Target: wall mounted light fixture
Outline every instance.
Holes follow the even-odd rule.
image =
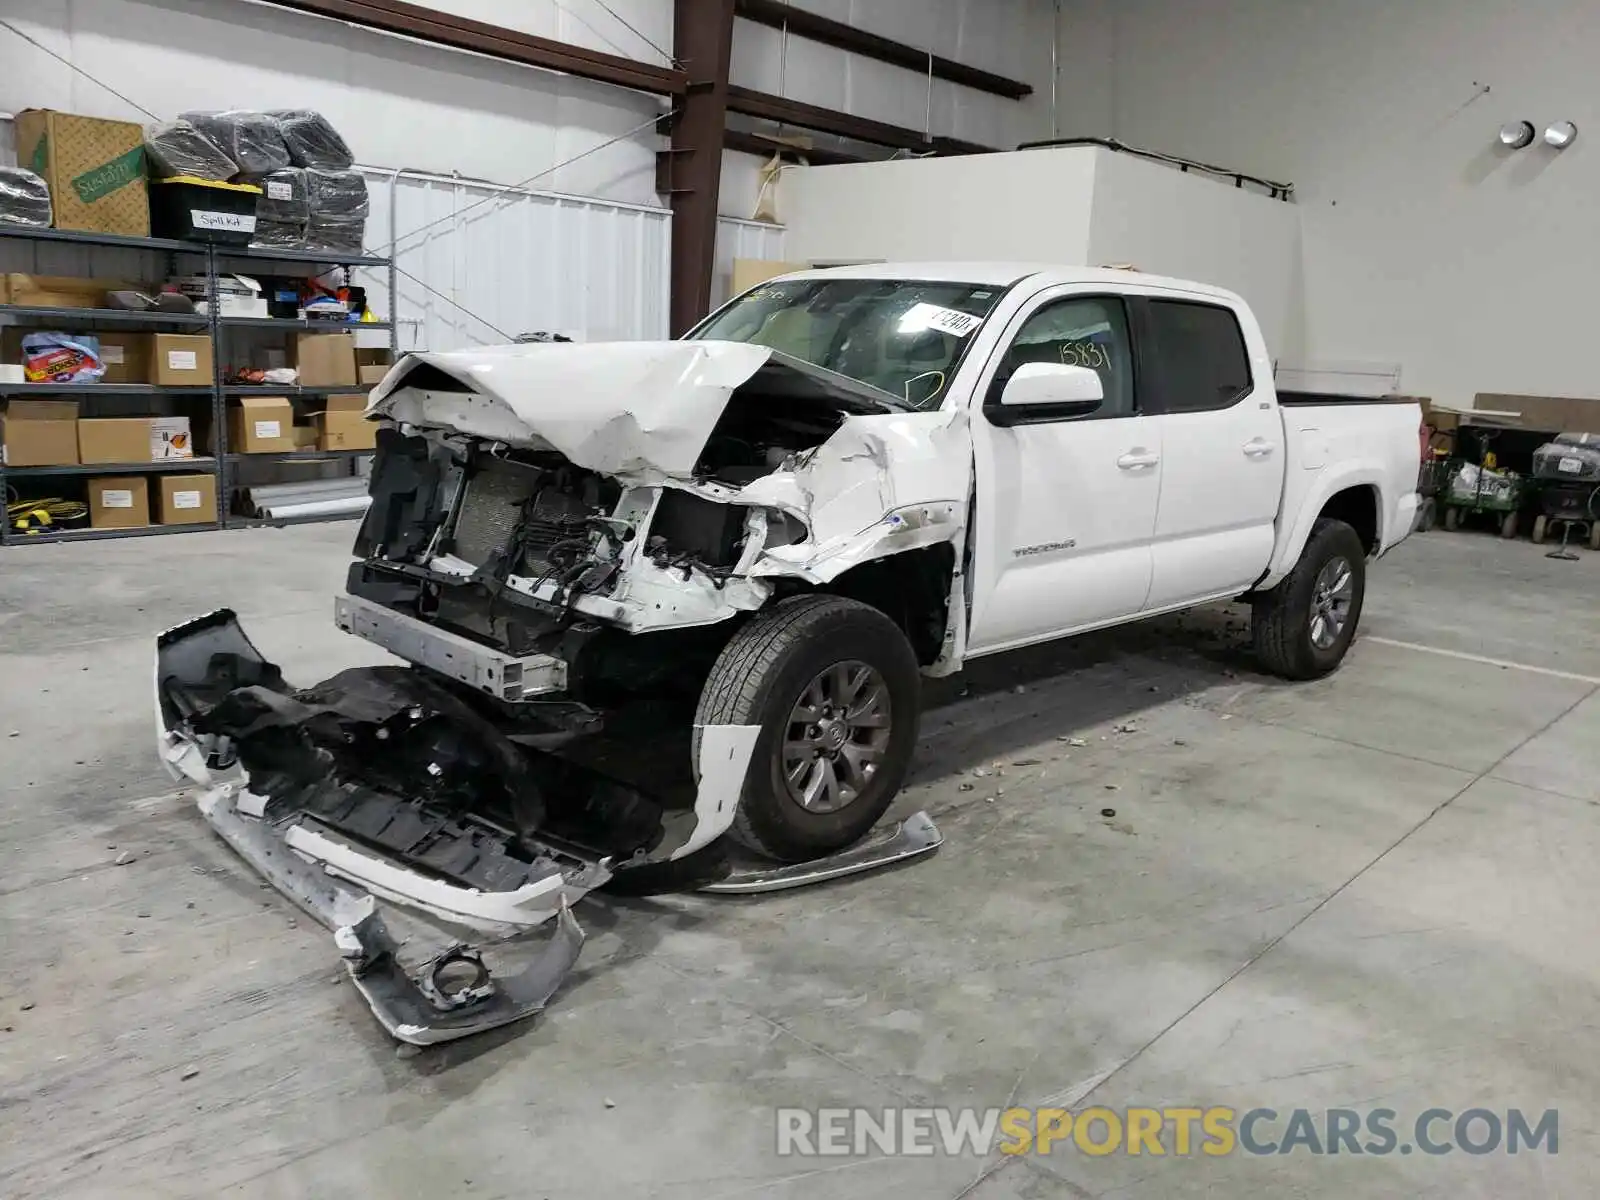
[[[1569,121],[1560,121],[1550,125],[1544,132],[1544,140],[1546,144],[1558,150],[1567,148],[1574,142],[1577,136],[1577,129],[1574,123]]]
[[[1524,120],[1505,124],[1498,131],[1498,140],[1502,145],[1510,149],[1524,148],[1532,143],[1536,135],[1536,130],[1531,122]]]

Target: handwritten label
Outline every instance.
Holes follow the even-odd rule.
[[[293,189],[290,183],[282,181],[270,181],[266,182],[265,189],[268,199],[278,201],[291,201],[293,197]]]
[[[197,490],[188,490],[186,491],[176,491],[172,492],[173,508],[178,509],[197,509],[201,507],[201,492]]]
[[[278,420],[258,420],[253,423],[254,437],[261,440],[278,439],[281,435],[281,426]]]
[[[1581,473],[1583,469],[1583,461],[1578,457],[1562,456],[1558,461],[1557,466],[1559,471],[1563,473]]]
[[[120,345],[101,344],[101,359],[107,365],[122,365],[126,363],[125,348]]]
[[[133,505],[133,494],[131,490],[106,490],[101,493],[101,506],[108,509],[131,509]]]
[[[960,338],[966,338],[981,325],[983,318],[959,311],[925,303],[919,303],[908,309],[900,321],[899,333],[913,333],[930,329]]]
[[[254,214],[227,213],[203,210],[190,210],[192,226],[196,229],[253,233],[256,228],[256,219]]]
[[[169,350],[167,354],[167,363],[169,370],[178,371],[192,371],[197,370],[197,353],[193,351]]]

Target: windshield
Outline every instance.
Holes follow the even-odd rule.
[[[762,285],[740,297],[694,332],[694,338],[759,344],[887,391],[915,409],[937,408],[968,345],[1004,289],[997,286],[886,279],[832,278],[779,281]]]

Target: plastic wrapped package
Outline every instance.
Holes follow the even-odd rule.
[[[359,255],[363,253],[366,218],[362,216],[351,218],[313,213],[305,228],[304,244],[307,248]]]
[[[216,181],[229,181],[239,170],[238,164],[191,121],[181,119],[147,127],[144,136],[145,149],[152,165],[154,178],[162,179],[184,176]]]
[[[1600,481],[1600,435],[1585,433],[1562,433],[1553,441],[1538,448],[1533,455],[1534,475],[1542,480],[1563,480],[1588,483]]]
[[[257,203],[256,211],[257,221],[282,225],[303,225],[309,216],[309,205],[305,171],[294,166],[269,173],[244,177],[245,181],[260,187],[263,192]]]
[[[105,374],[105,365],[101,355],[99,339],[92,335],[42,331],[28,333],[21,338],[21,354],[24,377],[27,382],[54,384],[98,382]]]
[[[54,219],[48,187],[44,179],[32,172],[22,168],[0,167],[0,222],[48,228]]]
[[[258,217],[250,245],[257,248],[276,249],[299,249],[306,245],[306,226],[304,222],[278,222],[263,220]]]
[[[1508,503],[1515,499],[1518,478],[1514,472],[1496,470],[1463,461],[1450,481],[1448,491],[1450,500],[1465,503]]]
[[[347,143],[329,121],[318,112],[308,110],[274,111],[270,114],[277,122],[291,160],[295,166],[345,171],[353,165],[353,156]]]
[[[180,119],[192,123],[236,163],[240,172],[247,175],[264,174],[290,166],[290,157],[277,121],[265,112],[232,110],[216,113],[182,113]]]
[[[347,170],[327,170],[312,168],[305,170],[309,208],[313,222],[319,218],[364,219],[369,213],[370,206],[366,179],[358,172]]]

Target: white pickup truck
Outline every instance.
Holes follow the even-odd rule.
[[[669,865],[716,864],[725,836],[786,863],[821,858],[854,844],[885,814],[917,745],[920,676],[955,673],[968,660],[1216,600],[1248,598],[1262,664],[1287,678],[1315,678],[1337,667],[1357,630],[1369,564],[1412,528],[1421,413],[1412,403],[1280,396],[1259,325],[1241,298],[1215,288],[1126,271],[971,263],[858,267],[791,274],[736,297],[681,342],[511,346],[406,356],[373,393],[368,415],[383,419],[366,518],[336,622],[411,664],[347,672],[307,690],[291,689],[224,610],[162,635],[157,676],[166,763],[209,789],[201,809],[269,875],[262,837],[320,873],[288,891],[331,877],[460,923],[499,933],[536,925],[591,888]],[[667,738],[685,771],[630,772],[620,761],[656,736]]]

